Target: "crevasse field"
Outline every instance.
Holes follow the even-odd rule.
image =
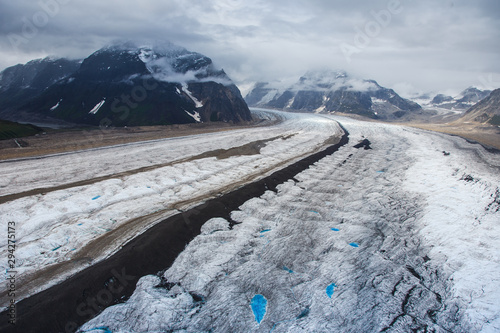
[[[36,159],[2,162],[1,196],[9,194],[96,178],[95,182],[82,186],[73,186],[44,194],[30,195],[0,204],[1,225],[14,220],[17,224],[19,271],[26,281],[21,290],[26,297],[51,285],[117,251],[121,244],[160,220],[194,204],[270,173],[320,149],[342,134],[341,124],[349,133],[349,143],[272,191],[250,200],[231,213],[231,220],[241,223],[230,228],[228,221],[218,217],[207,221],[201,231],[163,274],[142,277],[132,297],[124,303],[110,307],[80,328],[80,332],[335,332],[405,332],[412,331],[461,332],[496,332],[500,329],[500,156],[459,138],[405,127],[358,121],[342,117],[254,110],[261,118],[280,119],[279,123],[262,127],[118,146]],[[200,153],[244,146],[258,141],[261,152],[245,155],[227,153],[224,159]],[[49,266],[68,262],[64,274],[47,278],[43,285],[30,277]],[[369,139],[371,149],[355,148],[356,143]],[[88,244],[94,244],[99,252],[81,254]],[[111,241],[101,245],[98,240],[111,233],[115,234]],[[6,242],[1,242],[0,254],[6,256]],[[130,173],[125,172],[149,166],[159,166]],[[148,216],[132,226],[128,221]]]

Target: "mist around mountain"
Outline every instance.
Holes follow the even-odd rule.
[[[329,113],[338,112],[359,115],[375,119],[386,119],[390,120],[404,117],[420,111],[421,107],[416,103],[401,97],[393,90],[381,86],[374,80],[368,80],[355,78],[342,71],[320,70],[322,71],[310,71],[305,74],[292,86],[285,88],[277,88],[268,83],[258,82],[245,98],[250,106],[266,107],[291,111],[300,111],[320,113]]]
[[[11,120],[25,120],[55,119],[77,124],[108,126],[157,125],[221,121],[234,123],[251,120],[250,112],[239,90],[222,69],[215,68],[211,59],[201,54],[189,51],[181,47],[167,42],[153,45],[139,46],[130,42],[113,44],[98,50],[82,61],[74,60],[47,58],[8,68],[0,73],[0,117]]]
[[[454,97],[448,95],[442,94],[438,94],[427,104],[431,107],[437,107],[452,110],[460,111],[464,111],[482,100],[488,96],[491,92],[491,90],[481,90],[475,87],[469,87],[463,91],[458,95]]]

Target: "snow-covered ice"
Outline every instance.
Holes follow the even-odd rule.
[[[277,192],[268,191],[260,197],[251,199],[230,215],[237,223],[231,231],[224,219],[212,219],[204,225],[205,230],[191,242],[162,277],[146,276],[140,280],[133,296],[125,303],[110,307],[82,327],[82,331],[104,326],[115,332],[144,332],[171,331],[188,332],[225,331],[252,332],[397,332],[420,331],[451,332],[495,332],[500,330],[500,178],[500,157],[460,138],[405,127],[363,122],[340,117],[309,115],[326,120],[338,120],[350,133],[350,143],[332,155],[326,157],[279,187]],[[267,300],[265,314],[259,324],[252,309],[252,298],[259,294]],[[372,149],[355,149],[354,144],[365,138],[370,140]]]
[[[106,257],[117,250],[121,244],[156,223],[190,206],[250,181],[261,178],[273,171],[321,148],[330,137],[340,135],[341,130],[337,123],[329,119],[304,115],[255,110],[256,114],[270,118],[284,118],[283,122],[276,125],[136,143],[36,158],[0,162],[2,177],[0,181],[0,195],[18,193],[35,188],[48,188],[99,177],[105,177],[88,185],[77,185],[43,194],[29,195],[0,205],[0,223],[6,226],[9,221],[15,221],[17,243],[16,254],[19,277],[27,279],[18,288],[18,299],[48,287],[80,269]],[[128,226],[121,238],[101,253],[90,256],[86,253],[84,263],[63,274],[54,276],[52,281],[42,286],[34,286],[29,283],[31,274],[56,263],[69,262],[84,255],[78,252],[91,242],[129,222],[145,216],[149,216],[142,224],[136,223]],[[270,140],[257,155],[237,155],[222,159],[199,156],[203,153],[237,147],[258,140]],[[0,255],[7,253],[7,239],[0,240]],[[0,262],[0,270],[7,274],[7,262]],[[153,167],[143,172],[122,173],[132,170]],[[6,287],[2,286],[0,290],[5,293]],[[284,138],[276,138],[280,133]]]

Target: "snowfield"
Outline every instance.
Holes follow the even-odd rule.
[[[231,220],[241,223],[231,228],[228,221],[218,218],[207,221],[198,235],[163,274],[143,277],[137,285],[136,291],[127,302],[110,307],[80,328],[80,332],[335,332],[498,332],[500,326],[500,155],[491,154],[477,144],[471,144],[460,138],[398,126],[364,122],[339,117],[308,114],[292,116],[301,118],[294,126],[320,121],[314,131],[320,133],[324,124],[338,120],[350,133],[350,142],[278,188],[277,192],[268,191],[260,197],[251,199],[231,214]],[[369,139],[371,149],[355,148],[356,142]],[[277,147],[287,144],[285,139],[266,151],[277,158]],[[182,190],[189,191],[187,182]]]

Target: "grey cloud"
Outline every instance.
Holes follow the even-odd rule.
[[[0,4],[0,69],[32,58],[49,54],[82,58],[114,39],[130,39],[138,42],[165,39],[210,57],[240,84],[261,80],[272,81],[298,77],[310,68],[323,67],[347,70],[363,77],[376,79],[386,86],[413,86],[417,90],[460,90],[470,85],[479,85],[482,77],[491,75],[500,82],[500,71],[497,59],[500,51],[500,2],[487,0],[471,1],[400,0],[401,13],[391,15],[389,24],[380,27],[379,31],[347,61],[340,45],[354,45],[357,34],[376,21],[373,12],[386,11],[391,0],[360,1],[340,0],[283,1],[243,0],[186,1],[182,0],[148,0],[140,2],[127,0],[117,2],[94,0],[41,0],[45,3],[61,2],[58,13],[49,19],[47,24],[39,28],[36,36],[14,49],[8,37],[14,34],[22,36],[23,18],[32,19],[34,14],[42,10],[38,1],[19,0]]]

